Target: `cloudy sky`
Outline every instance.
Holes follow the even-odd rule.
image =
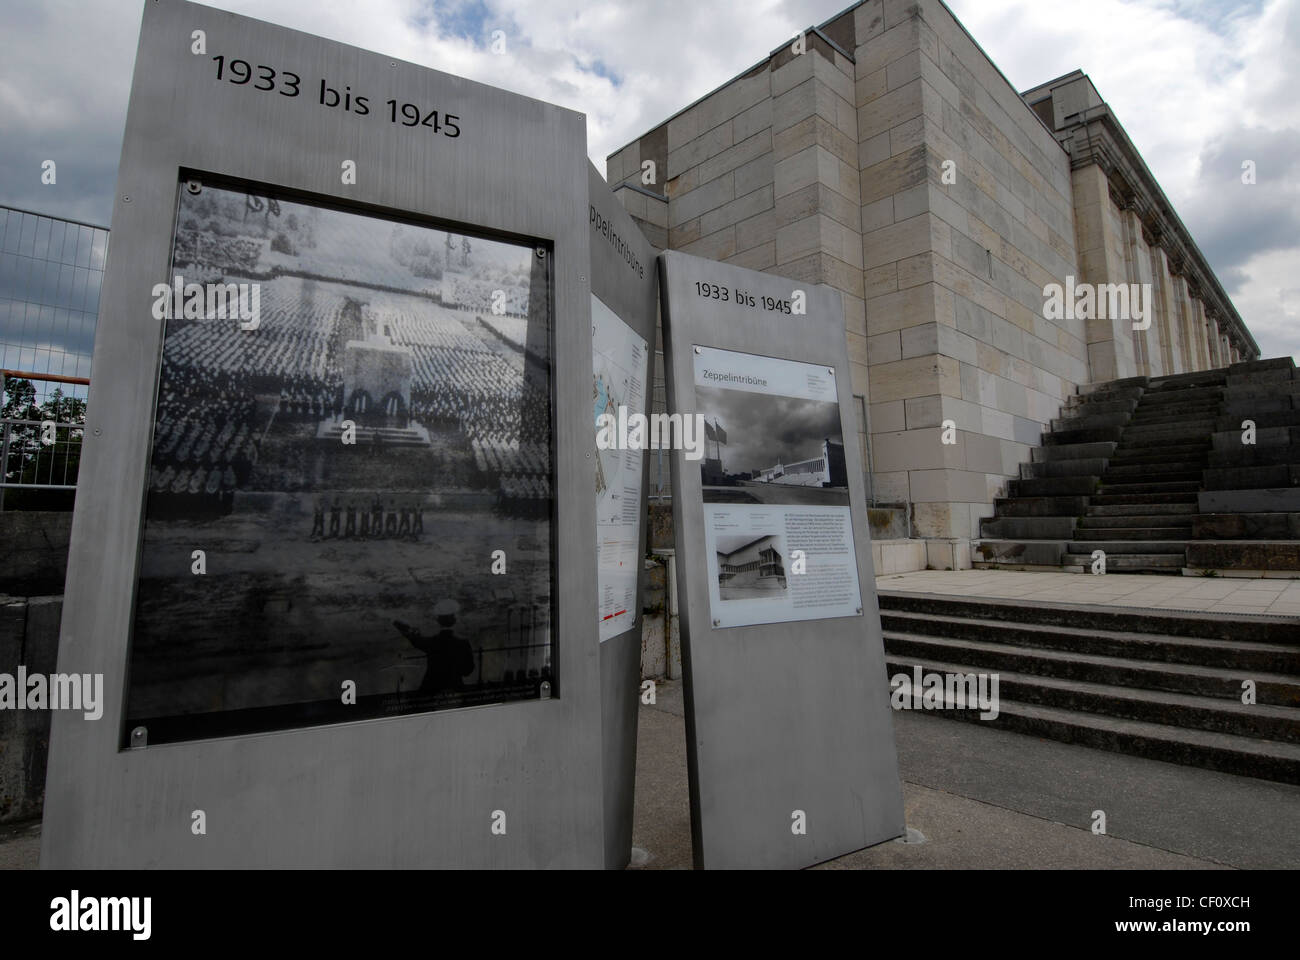
[[[1300,0],[949,0],[953,10],[1017,89],[1023,90],[1078,67],[1085,71],[1114,110],[1225,286],[1266,355],[1300,354]],[[761,59],[798,29],[824,21],[848,5],[848,0],[213,0],[211,5],[395,56],[581,110],[588,115],[589,156],[602,172],[606,155]],[[108,224],[142,0],[8,0],[0,5],[0,203]],[[41,161],[52,158],[59,164],[57,185],[40,185]],[[1242,161],[1256,163],[1257,184],[1241,184]],[[492,33],[500,29],[507,39],[503,56],[491,53]]]
[[[697,410],[705,416],[708,424],[720,424],[727,438],[720,450],[726,472],[750,472],[770,467],[779,462],[789,464],[819,456],[824,439],[842,442],[839,424],[839,409],[836,403],[769,395],[734,389],[696,386]],[[706,453],[711,457],[716,451],[710,440]]]

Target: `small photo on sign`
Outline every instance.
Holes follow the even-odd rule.
[[[788,589],[785,564],[787,555],[784,536],[779,533],[770,533],[759,536],[739,535],[719,535],[716,540],[720,600],[761,599],[780,599]]]
[[[701,465],[703,520],[711,620],[715,628],[861,615],[861,605],[842,427],[834,371],[829,367],[696,345],[694,349],[696,409],[704,416],[705,454]]]
[[[168,282],[173,287],[155,306],[165,323],[131,653],[127,730],[142,726],[153,743],[537,698],[553,691],[553,467],[549,261],[533,244],[504,241],[195,178],[182,182]],[[233,308],[214,312],[208,297],[236,291]]]
[[[726,352],[724,364],[707,368],[707,380],[697,374],[696,409],[704,417],[705,453],[700,466],[705,503],[848,504],[847,473],[839,411],[832,380],[819,368],[824,384],[800,369],[812,365],[772,366],[789,362]]]

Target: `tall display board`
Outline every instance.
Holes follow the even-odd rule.
[[[103,674],[106,704],[101,721],[66,712],[54,716],[41,855],[44,867],[192,866],[571,867],[607,864],[606,809],[592,423],[594,265],[583,115],[405,62],[179,0],[146,3],[122,153],[66,587],[59,670]],[[628,322],[642,315],[607,293],[605,303]]]
[[[642,641],[641,597],[644,590],[646,545],[646,499],[650,459],[644,450],[599,444],[594,451],[596,503],[597,614],[600,643],[605,784],[605,828],[607,866],[620,868],[628,863],[632,844],[638,703]],[[593,349],[592,412],[594,425],[650,413],[658,287],[655,251],[594,167],[588,164]]]
[[[669,251],[660,255],[669,410],[694,422],[703,442],[673,452],[674,517],[683,648],[694,858],[700,868],[802,867],[903,834],[904,820],[865,507],[864,487],[840,296],[832,289]]]

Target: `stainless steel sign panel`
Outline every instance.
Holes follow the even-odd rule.
[[[646,497],[650,457],[630,451],[603,451],[604,459],[622,467],[625,483],[640,482],[634,505],[622,499],[624,492],[615,488],[612,469],[596,486],[609,492],[596,498],[600,516],[596,536],[603,539],[600,552],[598,615],[603,627],[600,644],[605,781],[606,865],[617,869],[627,865],[631,852],[641,655],[642,605],[646,548]],[[627,346],[621,357],[611,350],[594,359],[593,392],[601,412],[621,405],[620,397],[639,396],[641,406],[628,412],[648,413],[658,305],[658,279],[654,251],[595,168],[588,164],[589,202],[587,219],[591,249],[591,278],[593,330],[599,313],[612,334],[607,340]],[[616,575],[619,563],[636,565],[631,578]],[[640,358],[633,353],[638,341],[646,346]],[[630,588],[631,604],[619,602]],[[634,477],[631,462],[639,463],[639,477]],[[596,450],[592,457],[599,465],[603,452]],[[627,522],[616,522],[620,514]]]
[[[903,834],[904,820],[865,505],[841,301],[837,291],[670,251],[660,255],[669,409],[685,418],[703,417],[694,459],[675,449],[672,458],[678,585],[683,641],[694,856],[697,868],[798,867],[809,865]]]
[[[85,450],[74,517],[60,650],[60,670],[105,675],[105,710],[98,722],[65,712],[54,716],[41,855],[46,867],[456,866],[460,867],[599,866],[604,864],[600,662],[594,585],[588,189],[583,115],[373,53],[179,0],[146,3],[126,127],[94,358]],[[166,321],[154,318],[155,285],[168,283],[178,230],[218,246],[220,257],[188,251],[196,270],[249,258],[247,281],[278,285],[262,303],[262,327],[221,318],[232,345],[274,330],[282,294],[339,308],[323,350],[326,372],[345,388],[342,406],[314,381],[248,384],[256,419],[284,411],[284,430],[321,431],[299,450],[332,441],[346,419],[401,448],[404,416],[429,429],[421,363],[446,360],[448,329],[404,326],[403,312],[417,295],[463,326],[476,354],[487,350],[527,378],[529,343],[511,343],[517,304],[499,314],[473,294],[486,281],[509,301],[521,263],[486,263],[493,250],[532,249],[528,285],[551,319],[552,485],[538,497],[513,485],[511,463],[530,454],[486,428],[475,434],[504,499],[551,499],[554,565],[549,680],[536,663],[509,668],[537,698],[411,713],[233,735],[204,731],[159,745],[126,725],[132,626],[144,514],[159,386],[179,384],[159,374]],[[382,541],[402,550],[433,543],[493,590],[492,604],[536,606],[523,556],[528,536],[440,536],[439,510],[456,510],[459,495],[448,487],[412,500],[409,533],[382,503]],[[304,268],[312,224],[278,231],[267,200],[277,200],[419,226],[456,239],[453,249],[424,248],[420,236],[387,233],[399,277],[376,275],[374,251],[337,257],[330,271]],[[401,590],[414,593],[419,622],[384,609],[365,630],[386,656],[436,647],[449,591],[445,578],[414,568]],[[283,660],[278,678],[235,674],[188,699],[185,710],[249,700],[248,682],[345,691],[346,658],[297,679]],[[336,552],[339,576],[365,580],[358,504],[356,541],[349,540],[344,498],[342,530],[333,536],[332,500],[312,545],[315,502],[285,527],[318,551]],[[176,222],[185,175],[217,178],[263,205]],[[220,582],[230,538],[214,538],[155,559],[187,566],[193,596]],[[303,610],[291,588],[261,595],[252,581],[246,592],[283,624],[328,613],[326,604]],[[200,429],[184,462],[221,457],[234,441],[214,425],[211,438]],[[429,438],[436,456],[457,422],[483,425],[476,410],[443,411]],[[243,491],[244,507],[290,510],[288,490]],[[240,459],[232,483],[208,470],[194,494],[220,498],[249,464]],[[304,490],[329,485],[314,462],[303,462]],[[477,586],[473,605],[485,618],[492,608]],[[252,636],[267,649],[298,639]],[[481,402],[490,406],[497,385],[488,376]],[[352,242],[375,243],[368,226]],[[461,612],[454,630],[472,629]],[[183,622],[168,642],[184,641]],[[319,250],[327,223],[316,223]]]

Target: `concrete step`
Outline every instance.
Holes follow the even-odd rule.
[[[1154,481],[1164,479],[1166,474],[1186,474],[1188,478],[1200,479],[1200,474],[1205,464],[1193,461],[1179,459],[1163,462],[1108,464],[1103,474],[1103,484],[1116,478],[1127,477],[1149,477]]]
[[[1300,618],[1268,616],[1242,616],[1178,611],[1164,611],[1036,601],[1029,605],[1020,600],[994,597],[959,597],[921,592],[880,590],[878,595],[881,609],[947,616],[956,616],[1011,623],[1048,625],[1075,628],[1086,617],[1089,629],[1156,634],[1175,637],[1273,643],[1300,649]]]
[[[1231,670],[1300,675],[1300,646],[1274,643],[1177,636],[1129,630],[1092,628],[1090,618],[1087,627],[1013,622],[881,608],[882,627],[887,632],[937,636],[951,640],[993,640],[997,642],[1046,650],[1210,667]]]
[[[1133,514],[1114,516],[1086,515],[1077,520],[1077,529],[1091,529],[1112,528],[1116,529],[1143,528],[1158,528],[1183,530],[1188,536],[1193,529],[1196,517],[1195,513],[1186,514]]]
[[[1165,725],[1187,730],[1202,730],[1242,737],[1291,744],[1300,743],[1300,709],[1259,704],[1248,705],[1206,697],[1161,691],[1137,690],[1125,686],[1039,676],[1017,672],[999,671],[998,695],[999,707],[1003,698],[1057,709]],[[974,672],[965,664],[886,655],[890,675],[901,673],[915,677],[914,668],[919,666],[923,674],[968,675]]]
[[[1175,575],[1181,575],[1181,571],[1187,566],[1186,553],[1144,553],[1124,554],[1105,551],[1107,555],[1106,562],[1107,573],[1157,573]],[[1086,572],[1091,570],[1092,560],[1091,553],[1081,553],[1070,550],[1063,554],[1061,563],[1062,567],[1075,568]],[[1074,544],[1075,548],[1082,547],[1086,544]],[[1102,549],[1094,544],[1092,549]]]
[[[977,565],[988,564],[997,567],[1037,567],[1059,571],[1062,565],[1066,540],[1003,539],[987,538],[972,543],[972,562]]]
[[[1146,389],[1149,379],[1144,377],[1135,377],[1081,386],[1077,395],[1083,399],[1096,398],[1103,398],[1111,396],[1140,398]]]
[[[1117,466],[1149,462],[1165,462],[1170,458],[1185,458],[1189,460],[1203,461],[1207,459],[1211,448],[1209,442],[1205,443],[1151,446],[1146,444],[1127,447],[1118,447],[1107,459],[1111,465]]]
[[[948,719],[977,721],[1014,732],[1121,753],[1233,774],[1289,783],[1300,783],[1300,746],[1206,731],[1195,731],[1159,724],[1113,718],[1024,703],[1000,697],[1000,711],[996,720],[979,720],[979,710],[946,709],[933,712]]]
[[[998,498],[994,503],[996,517],[1040,517],[1081,516],[1088,508],[1088,499],[1084,497],[1044,497]]]
[[[1229,365],[1226,369],[1227,375],[1242,375],[1258,371],[1283,369],[1293,372],[1297,369],[1293,358],[1289,356],[1282,357],[1242,361]]]
[[[1175,387],[1168,385],[1147,389],[1142,395],[1139,406],[1145,406],[1184,402],[1214,400],[1220,399],[1226,386],[1225,381],[1216,383]]]
[[[1094,477],[1055,477],[1035,479],[1013,479],[1008,482],[1009,491],[1013,497],[1048,497],[1071,496],[1089,496],[1097,490],[1098,479]]]
[[[1125,428],[1123,439],[1126,444],[1131,444],[1139,438],[1148,440],[1161,439],[1185,441],[1185,438],[1203,439],[1213,432],[1215,420],[1211,419],[1189,420],[1184,419],[1174,423],[1164,423],[1145,425],[1131,425]]]
[[[1300,487],[1283,487],[1279,488],[1265,488],[1207,491],[1198,494],[1198,511],[1204,513],[1300,512]]]
[[[1147,471],[1125,475],[1111,476],[1103,476],[1100,481],[1104,487],[1123,486],[1134,484],[1147,484],[1155,487],[1168,486],[1185,483],[1195,483],[1199,489],[1199,482],[1202,477],[1202,471],[1194,470],[1186,470],[1175,473],[1153,474]]]
[[[1197,505],[1197,494],[1194,490],[1186,492],[1154,493],[1135,494],[1131,493],[1122,493],[1116,494],[1106,493],[1093,495],[1089,498],[1090,506],[1135,506],[1170,505]]]
[[[1235,450],[1212,451],[1208,454],[1204,469],[1218,470],[1263,467],[1289,466],[1293,461],[1300,460],[1300,435],[1294,445],[1280,446],[1240,446]]]
[[[1181,555],[1185,552],[1187,540],[1174,537],[1164,539],[1139,541],[1119,539],[1077,541],[1067,542],[1067,552],[1077,554],[1091,554],[1093,550],[1102,549],[1107,555],[1107,563],[1109,568],[1111,554],[1176,554]]]
[[[1197,397],[1180,396],[1176,398],[1148,393],[1134,409],[1134,416],[1154,416],[1167,415],[1175,411],[1205,410],[1215,411],[1221,408],[1223,400],[1221,394]]]
[[[1044,445],[1052,446],[1082,443],[1105,442],[1119,442],[1124,433],[1124,428],[1117,426],[1092,429],[1067,430],[1058,432],[1051,432],[1043,434],[1042,441]]]
[[[1221,385],[1225,383],[1229,370],[1225,367],[1177,374],[1166,375],[1149,380],[1149,386],[1154,390],[1160,391],[1192,385]]]
[[[1300,709],[1300,677],[1290,674],[1223,668],[1036,648],[986,640],[950,639],[922,634],[891,632],[885,632],[885,648],[889,655],[970,665],[984,672],[1004,670],[1033,675],[1213,698],[1240,704],[1243,680],[1254,680],[1258,703]]]
[[[1104,518],[1120,520],[1125,518],[1142,517],[1167,516],[1171,518],[1184,516],[1189,519],[1199,513],[1197,504],[1194,499],[1190,502],[1174,503],[1151,503],[1089,504],[1086,509],[1084,519],[1097,519]]]
[[[1127,421],[1129,426],[1149,426],[1163,424],[1212,419],[1217,421],[1220,411],[1220,406],[1216,404],[1205,407],[1200,407],[1144,413],[1140,411]]]
[[[1128,413],[1099,414],[1086,411],[1052,419],[1049,424],[1049,428],[1053,433],[1077,430],[1087,430],[1127,425],[1131,421]]]
[[[1201,487],[1199,480],[1164,480],[1157,482],[1137,482],[1107,483],[1102,485],[1099,494],[1103,496],[1155,494],[1196,493]]]
[[[1270,368],[1261,367],[1250,370],[1242,371],[1233,371],[1230,367],[1226,385],[1231,388],[1237,385],[1259,383],[1274,381],[1286,381],[1294,379],[1297,371],[1294,367],[1290,369],[1282,367]]]
[[[1117,400],[1103,400],[1081,399],[1076,396],[1069,398],[1063,408],[1063,415],[1073,416],[1077,413],[1105,414],[1124,413],[1131,413],[1136,407],[1138,402],[1136,398]]]
[[[1282,540],[1300,541],[1300,512],[1290,513],[1203,513],[1190,519],[1193,539],[1242,539],[1271,541]]]
[[[1135,408],[1136,411],[1153,410],[1171,406],[1185,407],[1196,406],[1217,406],[1222,400],[1223,388],[1212,388],[1194,391],[1147,391],[1143,396]]]
[[[1019,465],[1020,476],[1025,479],[1077,476],[1099,477],[1107,468],[1107,461],[1103,459],[1077,459],[1070,459],[1023,462]]]
[[[1300,541],[1222,540],[1189,541],[1186,554],[1186,564],[1189,569],[1226,569],[1246,571],[1267,571],[1270,575],[1300,580]]]
[[[980,524],[981,538],[996,539],[1068,540],[1074,535],[1075,517],[994,517],[982,519]]]
[[[1105,540],[1144,541],[1150,544],[1191,540],[1191,523],[1180,526],[1166,526],[1162,527],[1142,526],[1093,528],[1080,525],[1075,531],[1074,536],[1075,541],[1101,541]]]
[[[1202,473],[1206,490],[1218,490],[1233,491],[1300,486],[1300,463],[1234,468],[1208,468]],[[1294,459],[1300,460],[1300,450],[1296,450]]]
[[[1072,444],[1058,444],[1030,448],[1031,462],[1039,462],[1078,459],[1105,459],[1111,456],[1117,445],[1113,440],[1104,442]]]

